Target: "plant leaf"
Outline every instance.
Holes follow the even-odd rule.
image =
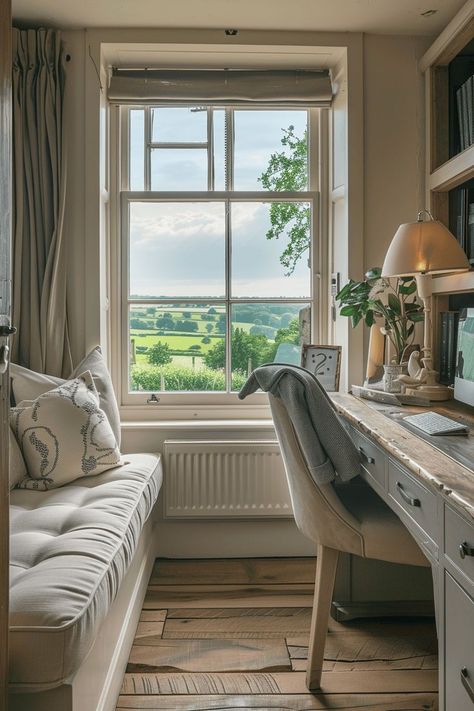
[[[359,309],[355,307],[357,306],[352,305],[349,305],[342,307],[340,311],[340,315],[345,316],[353,316],[359,313]]]
[[[394,294],[390,293],[388,295],[388,303],[390,307],[395,314],[400,315],[401,313],[401,305],[399,300]]]
[[[417,287],[415,282],[413,282],[407,285],[400,284],[398,287],[398,291],[403,294],[408,295],[410,295],[416,292]]]

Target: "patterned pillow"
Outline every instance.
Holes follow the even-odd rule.
[[[99,406],[100,400],[90,370],[41,395],[33,401],[23,401],[11,411],[11,425],[27,466],[29,476],[19,483],[19,488],[46,490],[62,486],[80,477],[94,475],[121,464],[120,454],[113,432],[106,416]]]
[[[96,346],[88,354],[74,370],[68,378],[70,381],[86,371],[90,371],[92,375],[100,397],[100,406],[107,416],[115,435],[117,444],[120,448],[121,429],[119,411],[110,374],[100,348]],[[42,394],[65,383],[66,379],[36,372],[11,362],[10,367],[10,374],[12,386],[11,391],[14,400],[12,404],[14,406],[24,400],[32,400],[37,398]]]

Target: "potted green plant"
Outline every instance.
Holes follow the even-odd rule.
[[[387,377],[387,389],[393,390],[393,381],[402,373],[405,366],[407,348],[413,344],[416,322],[423,321],[423,306],[417,301],[415,277],[400,277],[389,280],[382,277],[380,267],[375,267],[367,272],[363,281],[358,282],[351,280],[335,295],[340,307],[340,314],[350,318],[354,328],[363,320],[369,328],[378,321],[382,321],[381,330],[393,346],[394,355],[391,363],[384,366]],[[399,391],[399,385],[395,385],[395,389]]]

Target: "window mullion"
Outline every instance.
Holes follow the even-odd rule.
[[[231,207],[230,200],[226,200],[225,219],[225,238],[226,242],[225,257],[225,283],[226,313],[226,356],[225,363],[226,385],[226,392],[232,391],[232,366],[231,362],[232,356],[232,339],[231,324],[231,308],[230,304],[231,294],[231,265],[232,257],[231,234]]]
[[[144,165],[145,175],[144,177],[145,191],[151,191],[151,150],[150,146],[151,142],[151,111],[150,107],[145,107],[145,115],[144,148],[145,156]]]
[[[225,187],[227,191],[232,191],[234,180],[233,170],[234,158],[233,154],[234,150],[234,113],[232,109],[226,107],[225,114],[225,159],[226,163],[225,176],[226,183]]]
[[[214,168],[214,149],[213,126],[213,111],[211,107],[208,107],[207,112],[207,150],[208,172],[208,190],[213,191],[215,187]]]

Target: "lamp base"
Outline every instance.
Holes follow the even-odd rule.
[[[453,398],[453,390],[447,386],[442,384],[425,384],[414,388],[410,387],[406,387],[405,393],[409,395],[416,395],[427,398],[431,401],[445,401]]]

